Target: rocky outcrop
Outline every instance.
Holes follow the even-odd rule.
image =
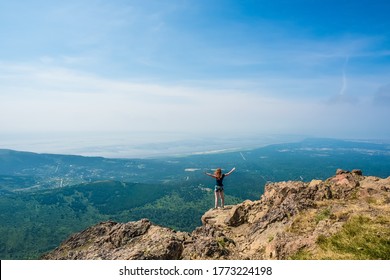
[[[363,175],[361,170],[346,171],[338,169],[335,176],[325,180],[313,180],[309,182],[290,181],[267,184],[260,200],[254,201],[247,200],[240,204],[219,209],[211,209],[202,216],[202,226],[189,233],[177,232],[170,229],[158,226],[145,219],[140,221],[123,224],[112,222],[104,222],[72,236],[54,251],[44,256],[45,259],[287,259],[298,254],[304,250],[315,256],[319,248],[319,241],[339,233],[350,219],[359,215],[373,219],[377,217],[390,217],[390,178],[384,179]],[[390,219],[381,218],[381,223],[387,223],[385,228],[390,228]],[[390,231],[386,230],[380,235],[389,235]]]
[[[184,240],[188,238],[188,234],[176,232],[170,229],[153,225],[147,218],[136,222],[131,222],[123,224],[110,221],[101,223],[85,230],[72,236],[67,240],[58,248],[52,252],[44,256],[43,259],[66,259],[70,260],[85,259],[104,259],[108,260],[123,259],[154,260],[173,259],[177,259],[181,258]]]

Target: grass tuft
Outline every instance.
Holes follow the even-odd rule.
[[[321,250],[320,254],[315,258],[322,259],[353,259],[368,260],[381,259],[390,260],[390,229],[388,226],[390,222],[390,217],[385,217],[383,216],[372,218],[360,215],[360,216],[351,217],[344,225],[341,231],[334,235],[327,238],[321,235],[317,238],[317,243]]]
[[[331,211],[330,208],[326,208],[324,209],[318,213],[315,217],[315,221],[317,224],[321,221],[327,219],[329,219],[331,215]]]

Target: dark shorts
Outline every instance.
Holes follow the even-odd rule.
[[[215,192],[220,192],[224,191],[224,190],[223,186],[217,186],[216,184],[215,188]]]

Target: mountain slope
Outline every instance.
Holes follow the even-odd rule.
[[[52,250],[63,240],[72,234],[105,220],[113,220],[119,222],[135,221],[145,218],[156,224],[182,231],[190,232],[201,225],[201,217],[213,204],[214,197],[212,190],[214,181],[203,173],[219,167],[229,170],[236,166],[236,172],[226,180],[226,204],[236,204],[246,200],[256,200],[263,194],[266,182],[276,182],[288,180],[298,180],[309,182],[312,178],[324,180],[334,174],[334,170],[339,167],[346,169],[358,168],[364,170],[367,175],[386,177],[390,175],[390,146],[385,144],[346,141],[327,139],[309,139],[296,143],[275,144],[256,149],[214,154],[206,153],[192,156],[151,159],[112,159],[97,157],[40,154],[0,149],[0,249],[0,259],[36,259],[45,252]]]
[[[147,220],[122,224],[114,222],[105,222],[89,228],[72,236],[53,251],[43,256],[44,259],[390,259],[390,177],[386,179],[363,175],[358,169],[351,172],[338,170],[336,175],[323,181],[315,179],[309,183],[292,181],[267,184],[265,192],[259,201],[246,201],[240,204],[206,212],[202,218],[202,225],[190,233],[179,232],[152,224]]]

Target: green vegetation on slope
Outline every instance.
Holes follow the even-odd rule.
[[[213,204],[213,193],[211,189],[183,184],[174,186],[166,184],[155,185],[147,184],[124,183],[113,181],[100,181],[76,186],[16,194],[10,193],[0,197],[0,255],[2,259],[37,259],[45,252],[53,249],[72,234],[102,221],[111,220],[122,222],[133,221],[146,218],[157,224],[183,231],[192,231],[196,226],[200,226],[200,218]],[[226,203],[239,203],[241,199],[231,196],[227,196]]]
[[[107,159],[99,157],[88,157],[38,154],[5,150],[0,150],[0,259],[35,259],[45,252],[52,249],[69,236],[99,222],[111,219],[120,222],[125,222],[147,218],[155,223],[179,230],[190,231],[200,224],[200,218],[214,203],[212,188],[214,184],[212,178],[204,175],[204,171],[210,171],[218,167],[228,170],[235,166],[238,170],[226,179],[226,204],[235,204],[247,199],[255,200],[260,198],[266,182],[271,181],[324,179],[332,176],[337,168],[349,169],[360,168],[367,175],[386,177],[390,175],[390,151],[388,145],[318,139],[312,139],[297,143],[273,145],[248,151],[159,159]],[[309,226],[329,217],[331,213],[326,209],[312,220],[304,221]],[[304,228],[298,224],[293,230],[300,230]]]
[[[358,217],[353,217],[345,224],[340,232],[328,238],[323,236],[319,236],[317,243],[321,249],[321,252],[318,257],[322,259],[350,259],[365,260],[390,259],[390,217],[385,217],[381,216],[373,218],[362,216],[356,216]]]
[[[379,216],[374,218],[362,215],[357,216],[352,216],[343,226],[339,232],[329,237],[322,235],[318,237],[317,242],[318,248],[314,251],[309,251],[305,249],[301,249],[297,253],[290,257],[290,259],[301,260],[390,260],[390,217]]]

